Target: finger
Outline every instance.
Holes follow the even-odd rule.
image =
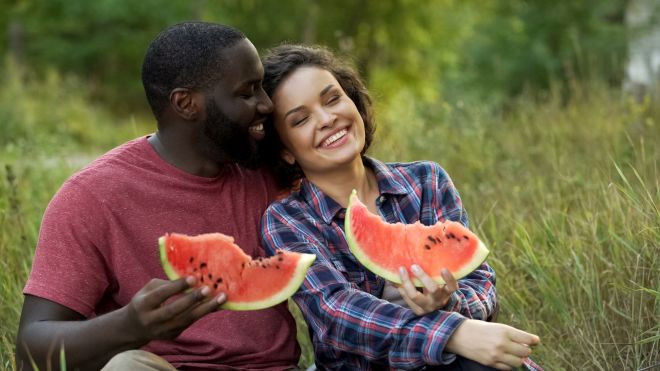
[[[415,277],[419,279],[427,290],[432,294],[438,290],[438,284],[429,276],[423,271],[421,267],[416,264],[411,265],[411,269]]]
[[[169,298],[175,295],[183,292],[190,287],[191,283],[194,284],[194,277],[188,277],[184,278],[181,278],[174,281],[161,281],[158,286],[145,294],[145,302],[149,308],[155,308],[159,306]]]
[[[512,367],[509,366],[503,363],[499,362],[498,362],[494,364],[493,367],[499,370],[512,370]]]
[[[209,294],[211,294],[211,289],[205,285],[203,288],[191,290],[175,300],[162,306],[154,311],[153,315],[156,320],[160,322],[164,322],[169,321],[188,310],[190,310],[196,306],[202,301],[208,298]]]
[[[226,293],[221,293],[215,297],[201,303],[196,307],[191,310],[190,315],[191,323],[212,312],[214,312],[220,309],[220,305],[226,301]]]
[[[441,275],[443,278],[445,282],[445,290],[450,294],[458,290],[458,284],[456,280],[452,274],[447,268],[443,268],[441,271]]]
[[[532,352],[531,348],[527,345],[514,342],[508,342],[505,347],[506,352],[509,354],[522,358],[530,356]]]
[[[402,287],[399,287],[398,289],[402,297],[407,304],[409,308],[415,312],[415,314],[420,315],[425,313],[425,311],[416,303],[410,298]]]
[[[540,338],[536,335],[520,330],[514,328],[510,328],[508,332],[508,336],[512,341],[523,344],[531,345],[532,346],[540,344]]]
[[[404,289],[405,294],[408,298],[412,299],[418,295],[419,293],[410,279],[408,273],[406,269],[400,266],[399,270],[399,274],[401,278],[402,282],[400,288]],[[401,296],[404,296],[403,292]]]
[[[504,354],[500,357],[499,358],[498,363],[502,363],[509,366],[513,368],[521,366],[523,363],[523,359],[520,357],[515,356],[510,354]]]

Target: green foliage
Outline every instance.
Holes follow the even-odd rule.
[[[219,2],[199,0],[174,2],[115,0],[90,1],[54,0],[37,0],[0,3],[0,28],[18,27],[24,36],[12,52],[23,55],[21,62],[41,73],[53,68],[67,75],[72,73],[87,81],[92,97],[112,104],[113,110],[123,115],[145,107],[139,74],[142,57],[149,42],[163,27],[186,20],[205,20],[230,24],[242,29],[261,51],[285,41],[325,44],[354,59],[355,63],[383,104],[396,104],[396,96],[404,89],[430,107],[441,97],[455,102],[462,100],[498,107],[523,92],[548,91],[552,80],[565,87],[576,81],[595,77],[616,84],[620,83],[626,52],[626,32],[623,21],[625,0],[554,1],[505,1],[483,2],[444,0],[415,1],[405,0],[337,0],[227,1]],[[0,51],[6,51],[7,39],[1,39]]]

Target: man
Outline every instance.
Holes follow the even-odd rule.
[[[137,369],[141,367],[156,369],[186,368],[227,370],[244,369],[284,370],[295,368],[300,352],[295,337],[295,322],[284,304],[260,311],[240,312],[218,310],[225,296],[211,297],[209,287],[187,290],[196,283],[191,277],[167,282],[159,262],[157,238],[168,232],[192,234],[219,232],[234,236],[238,244],[251,256],[263,256],[258,233],[260,216],[277,192],[273,183],[264,172],[239,166],[256,164],[257,143],[263,136],[263,120],[272,110],[272,103],[261,87],[263,69],[256,49],[240,31],[221,25],[196,22],[175,25],[161,32],[148,48],[142,68],[142,78],[147,98],[157,121],[157,134],[131,141],[112,150],[69,179],[56,194],[45,212],[31,273],[24,290],[25,298],[17,341],[17,368],[30,369],[32,359],[40,367],[57,361],[57,350],[63,345],[69,369]]]

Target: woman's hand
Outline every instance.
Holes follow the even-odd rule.
[[[453,333],[446,345],[445,350],[475,361],[481,364],[501,370],[511,370],[522,365],[524,359],[530,356],[532,352],[532,347],[539,344],[540,340],[538,336],[517,329],[507,325],[496,323],[491,323],[479,320],[466,319]]]
[[[402,284],[397,286],[398,290],[402,297],[411,309],[418,315],[422,315],[444,307],[446,306],[450,299],[452,293],[457,290],[458,286],[457,282],[448,269],[443,268],[441,274],[446,283],[445,285],[439,285],[417,265],[413,264],[411,269],[416,278],[420,280],[424,286],[422,293],[418,291],[411,280],[406,269],[401,267],[399,271]]]

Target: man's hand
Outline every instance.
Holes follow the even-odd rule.
[[[227,299],[224,293],[214,298],[209,297],[212,291],[209,287],[205,286],[186,291],[196,283],[195,277],[190,276],[173,281],[169,281],[158,279],[153,279],[137,292],[129,304],[125,307],[127,320],[126,324],[128,331],[132,332],[136,338],[145,341],[160,339],[173,339],[194,322],[205,315],[218,310],[220,305]]]
[[[530,356],[532,352],[532,347],[539,344],[540,340],[538,336],[519,330],[507,325],[467,319],[457,328],[450,338],[445,349],[450,352],[455,353],[487,366],[493,367],[500,370],[511,370],[522,365],[524,359]]]
[[[419,292],[411,281],[405,268],[401,267],[399,272],[402,284],[397,286],[399,292],[410,308],[418,315],[422,315],[433,311],[445,307],[449,301],[452,293],[458,289],[457,282],[451,273],[445,267],[440,273],[447,284],[440,286],[418,266],[414,264],[411,269],[416,278],[420,280],[424,286],[423,292]]]

